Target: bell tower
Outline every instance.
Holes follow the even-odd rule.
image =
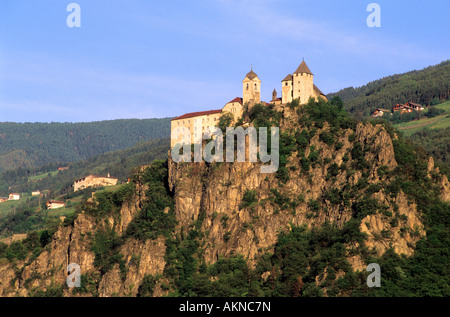
[[[254,105],[261,102],[260,95],[261,97],[261,81],[258,77],[256,73],[254,73],[252,69],[251,70],[246,76],[243,81],[243,103],[244,105],[248,103],[249,103],[249,108],[250,108]]]

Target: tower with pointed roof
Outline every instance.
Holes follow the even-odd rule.
[[[313,74],[312,73],[306,64],[304,60],[293,74],[293,99],[299,99],[300,104],[304,104],[308,102],[309,98],[314,96]]]
[[[250,109],[254,104],[262,102],[261,101],[261,81],[258,77],[256,73],[251,69],[251,70],[246,76],[243,81],[243,103],[244,105],[248,103]]]
[[[302,62],[293,74],[290,74],[282,80],[282,103],[287,103],[291,102],[296,99],[298,99],[300,104],[304,104],[308,102],[309,98],[313,97],[317,99],[319,96],[326,99],[324,94],[315,86],[313,82],[314,76],[307,65],[304,60]]]

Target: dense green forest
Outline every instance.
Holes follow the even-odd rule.
[[[415,70],[402,74],[398,74],[379,79],[357,88],[349,87],[327,96],[330,101],[334,96],[338,96],[344,101],[345,107],[352,114],[360,118],[368,116],[377,108],[391,108],[397,104],[403,104],[407,102],[415,102],[427,106],[446,101],[450,96],[450,61],[446,61],[437,65],[428,67],[422,70]]]
[[[7,196],[8,192],[30,193],[36,190],[50,190],[53,197],[66,194],[72,191],[72,187],[74,180],[90,174],[107,175],[108,173],[112,176],[117,178],[121,181],[126,181],[130,174],[130,170],[135,167],[148,164],[154,160],[166,157],[169,149],[170,143],[169,139],[151,140],[153,141],[140,142],[132,147],[127,149],[109,152],[93,157],[87,160],[80,161],[67,164],[68,169],[55,172],[60,164],[54,163],[50,163],[38,168],[18,168],[14,170],[6,171],[0,174],[0,195]],[[37,175],[41,176],[33,179]]]
[[[444,163],[450,168],[450,127],[443,129],[426,129],[416,132],[409,137],[415,142],[420,145],[436,159]]]
[[[94,122],[78,123],[12,123],[8,122],[0,123],[0,172],[15,169],[19,167],[28,168],[42,166],[46,164],[60,162],[72,162],[85,160],[103,153],[129,148],[139,142],[170,137],[170,118],[162,119],[126,119]]]

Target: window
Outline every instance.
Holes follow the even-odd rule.
[[[249,84],[247,84],[246,89],[247,91],[249,88]]]

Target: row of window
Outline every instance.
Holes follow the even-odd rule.
[[[181,121],[179,121],[178,120],[177,125],[180,126],[180,124],[185,125],[185,120]],[[212,120],[210,120],[216,122],[217,120],[217,118],[215,117],[210,119],[214,119]],[[202,120],[202,123],[206,122],[205,121],[204,117]],[[190,120],[186,120],[188,124],[190,124]],[[208,123],[210,118],[207,118]]]

